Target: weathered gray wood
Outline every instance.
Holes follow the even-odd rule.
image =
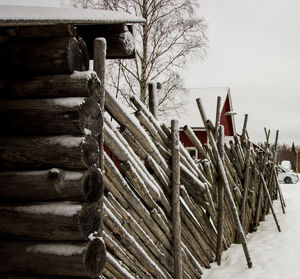
[[[64,98],[42,99],[31,100],[33,99],[1,101],[0,104],[0,124],[1,128],[0,135],[45,135],[80,134],[89,133],[96,136],[101,132],[103,120],[102,120],[102,112],[98,104],[91,98],[78,97],[74,98]]]
[[[91,242],[80,242],[76,243],[60,242],[20,242],[2,241],[0,244],[0,261],[6,264],[0,264],[0,272],[21,272],[35,274],[39,274],[61,276],[70,276],[89,277],[94,278],[100,275],[104,265],[105,259],[105,248],[103,240],[97,238]]]
[[[91,71],[87,71],[79,72],[77,71],[72,74],[47,75],[43,76],[27,77],[0,80],[0,95],[2,99],[27,98],[51,98],[74,97],[92,97],[96,102],[99,98],[100,81],[95,72]]]
[[[105,100],[105,105],[107,109],[114,118],[121,124],[127,127],[127,128],[132,134],[139,142],[142,146],[156,161],[164,170],[168,170],[169,167],[152,141],[149,135],[145,132],[137,121],[134,121],[132,117],[126,112],[122,108],[117,101],[115,97],[113,97],[108,91]]]
[[[149,212],[138,198],[122,176],[110,158],[104,153],[104,160],[106,172],[106,176],[112,181],[112,184],[107,184],[106,187],[117,187],[118,190],[122,195],[130,206],[130,207],[134,208],[137,213],[146,225],[166,248],[166,249],[171,250],[171,246],[170,242],[155,221],[154,221]],[[116,189],[111,188],[107,189],[111,191]]]
[[[82,39],[73,37],[59,37],[55,38],[17,39],[8,40],[0,46],[0,59],[5,67],[1,67],[0,71],[5,75],[13,73],[16,74],[28,75],[45,74],[61,74],[72,73],[75,71],[84,71],[88,70],[89,64],[87,49]]]
[[[262,173],[260,173],[260,177],[265,191],[267,195],[268,200],[269,202],[273,217],[277,227],[278,231],[281,232],[280,226],[277,219],[276,214],[273,207],[272,202],[271,195],[270,197],[269,191],[266,184],[265,180]]]
[[[73,201],[83,201],[94,202],[100,200],[100,195],[103,191],[103,185],[100,180],[102,174],[99,169],[95,168],[84,171],[70,171],[54,168],[49,170],[33,171],[4,171],[0,172],[0,199],[5,202],[12,201],[36,201],[60,201],[64,200]]]
[[[241,225],[236,206],[230,190],[228,181],[224,167],[217,148],[216,143],[207,126],[206,128],[210,143],[211,144],[213,149],[214,155],[217,161],[219,170],[221,175],[222,181],[224,183],[225,191],[229,200],[232,211],[234,215],[234,221],[235,219],[237,229],[242,239],[242,244],[244,252],[247,262],[249,268],[253,267],[252,266],[252,263],[246,242],[246,239],[245,234]],[[196,101],[202,118],[203,122],[206,123],[206,115],[200,99],[199,97]]]
[[[157,96],[156,83],[153,81],[148,83],[149,105],[149,109],[153,116],[153,117],[157,119],[158,115],[158,103]]]
[[[214,138],[217,139],[218,139],[219,133],[220,122],[221,114],[221,97],[219,96],[218,95],[217,100],[216,112],[215,127]]]
[[[221,258],[223,250],[223,243],[224,223],[224,186],[223,182],[219,179],[218,190],[218,210],[217,231],[218,233],[217,238],[216,259],[217,264],[220,265],[221,263]],[[223,165],[224,163],[224,152],[225,154],[224,147],[224,126],[219,126],[219,132],[218,145],[220,156],[220,160],[221,158]]]
[[[0,223],[1,221],[0,233],[7,236],[9,235],[19,239],[27,239],[55,241],[79,241],[88,240],[89,235],[92,234],[100,228],[102,215],[99,214],[99,206],[95,203],[83,205],[78,203],[64,202],[54,202],[52,203],[45,203],[26,205],[0,206]]]
[[[106,225],[107,226],[116,234],[121,235],[120,241],[124,243],[125,242],[128,248],[133,254],[137,256],[140,261],[145,265],[151,274],[157,278],[171,278],[170,276],[166,276],[166,273],[161,270],[153,261],[149,256],[140,246],[133,238],[123,227],[122,225],[107,207],[106,208],[105,204],[103,208],[104,214],[108,217],[103,219]]]
[[[64,136],[38,137],[0,137],[0,167],[3,169],[46,169],[55,167],[69,169],[86,169],[90,167],[98,165],[98,145],[96,139],[92,136],[88,135],[84,136],[72,136],[66,135]]]

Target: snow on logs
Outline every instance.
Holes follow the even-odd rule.
[[[0,45],[0,56],[2,62],[0,88],[0,122],[2,129],[0,140],[0,211],[1,227],[0,260],[6,264],[0,266],[0,273],[10,274],[14,272],[23,273],[24,277],[33,274],[37,277],[70,276],[96,278],[102,274],[106,259],[106,250],[102,235],[103,172],[99,167],[99,160],[102,148],[99,144],[98,138],[103,129],[103,112],[99,104],[100,81],[96,73],[91,71],[79,72],[88,69],[88,53],[84,42],[70,25],[48,27],[21,27],[19,31]]]
[[[90,98],[78,97],[71,98],[61,98],[41,99],[9,100],[0,102],[0,124],[2,128],[0,134],[11,135],[38,135],[45,134],[49,135],[66,134],[84,134],[85,130],[89,130],[93,135],[97,136],[101,131],[101,122],[102,112],[97,102]]]
[[[104,244],[98,237],[89,242],[73,242],[69,243],[65,242],[52,242],[24,241],[20,242],[8,241],[0,241],[0,259],[2,263],[0,267],[0,272],[6,273],[9,272],[18,272],[34,274],[87,277],[94,278],[98,276],[101,272],[105,263],[105,248]]]
[[[62,135],[57,136],[50,136],[0,137],[0,167],[3,169],[22,169],[26,170],[35,169],[45,169],[55,167],[69,169],[85,169],[98,166],[99,148],[97,141],[94,136],[88,135],[79,136]]]

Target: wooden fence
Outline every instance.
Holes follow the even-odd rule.
[[[172,129],[158,122],[139,100],[133,96],[131,101],[136,110],[134,114],[129,114],[110,93],[106,92],[105,103],[106,113],[102,109],[101,84],[95,72],[78,72],[71,74],[74,68],[85,69],[84,45],[77,37],[55,38],[62,43],[53,45],[80,56],[79,65],[62,63],[63,67],[49,74],[53,60],[47,58],[48,67],[39,69],[37,65],[18,64],[23,75],[12,78],[8,77],[1,82],[0,122],[1,126],[0,149],[0,194],[1,200],[0,213],[1,232],[0,255],[0,278],[50,278],[63,276],[96,278],[103,273],[102,278],[183,278],[188,279],[201,278],[202,268],[208,268],[213,261],[221,262],[221,253],[236,241],[242,243],[248,266],[253,266],[244,234],[254,231],[271,209],[279,231],[279,226],[271,202],[279,196],[284,210],[284,204],[276,174],[276,146],[270,146],[268,132],[266,143],[263,149],[256,150],[247,137],[246,120],[241,138],[236,136],[229,146],[224,145],[222,127],[207,119],[200,98],[197,103],[210,140],[210,145],[202,146],[188,125],[183,129],[202,156],[201,161],[194,161],[178,139],[178,125],[173,121]],[[104,138],[107,153],[102,154],[101,143]],[[67,48],[70,40],[75,44],[75,48]],[[41,47],[47,54],[47,43]],[[103,169],[100,161],[103,155]],[[36,53],[26,53],[27,57]]]

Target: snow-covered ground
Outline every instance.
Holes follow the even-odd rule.
[[[271,279],[300,279],[300,186],[300,182],[297,184],[283,184],[281,185],[286,205],[286,214],[283,215],[279,200],[274,202],[275,211],[281,228],[281,232],[278,231],[271,213],[267,216],[265,221],[261,222],[257,232],[247,235],[248,246],[251,256],[254,268],[248,269],[241,245],[234,244],[228,250],[223,253],[221,267],[215,263],[211,265],[211,269],[207,269],[203,270],[203,279]]]

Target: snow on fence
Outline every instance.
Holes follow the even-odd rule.
[[[107,112],[105,116],[104,141],[110,155],[105,154],[105,175],[104,179],[106,190],[104,201],[104,239],[107,246],[108,258],[113,257],[119,260],[112,265],[108,264],[104,272],[105,278],[176,278],[174,262],[175,253],[174,246],[174,220],[172,216],[172,156],[174,149],[171,130],[164,124],[160,124],[140,101],[134,95],[131,99],[133,105],[136,109],[134,115],[128,114],[111,94],[107,91],[105,102]],[[220,264],[222,251],[227,248],[234,242],[242,243],[248,266],[252,266],[250,254],[247,248],[245,234],[256,230],[259,223],[272,208],[272,202],[278,195],[283,202],[275,170],[276,156],[276,145],[271,147],[268,140],[264,148],[256,150],[247,136],[246,119],[242,136],[235,136],[229,147],[223,144],[222,125],[217,132],[211,121],[204,119],[204,123],[210,123],[206,127],[211,144],[203,147],[188,125],[183,129],[202,155],[202,160],[195,162],[180,142],[177,147],[179,151],[180,181],[180,197],[182,278],[201,278],[201,267],[209,267],[211,262],[217,260]],[[280,229],[274,212],[274,217],[279,231]],[[202,107],[201,115],[206,115]],[[112,122],[112,118],[116,121],[117,125]]]
[[[78,65],[62,63],[64,68],[40,77],[36,72],[50,70],[53,59],[47,59],[48,67],[42,69],[34,68],[33,75],[29,75],[31,68],[26,64],[21,67],[23,75],[12,80],[9,76],[0,83],[1,97],[6,100],[0,102],[0,122],[2,127],[0,141],[0,195],[1,199],[0,216],[0,262],[0,274],[2,278],[27,277],[33,275],[44,278],[48,276],[97,277],[102,274],[102,278],[183,278],[188,279],[201,278],[201,269],[216,260],[220,263],[222,252],[235,242],[242,242],[248,266],[253,266],[245,239],[245,233],[255,231],[261,220],[271,209],[279,231],[279,227],[271,202],[279,196],[284,210],[284,204],[276,174],[276,146],[269,145],[269,135],[263,149],[256,150],[247,136],[246,120],[241,138],[236,136],[229,146],[224,145],[222,127],[206,119],[201,100],[197,100],[210,140],[210,145],[202,146],[191,129],[186,126],[184,130],[202,156],[201,161],[194,161],[176,136],[178,132],[174,121],[172,132],[166,125],[159,123],[142,103],[134,96],[130,99],[137,112],[133,115],[125,111],[111,93],[106,93],[105,102],[106,114],[101,107],[101,84],[95,72],[67,73],[70,69]],[[67,48],[70,39],[68,35],[68,40],[59,38],[64,44],[57,44],[58,48],[63,47],[79,59],[79,69],[85,66],[82,42],[75,48]],[[101,142],[103,138],[107,152],[102,154]],[[99,168],[103,156],[105,173]],[[47,48],[47,44],[38,46]]]

